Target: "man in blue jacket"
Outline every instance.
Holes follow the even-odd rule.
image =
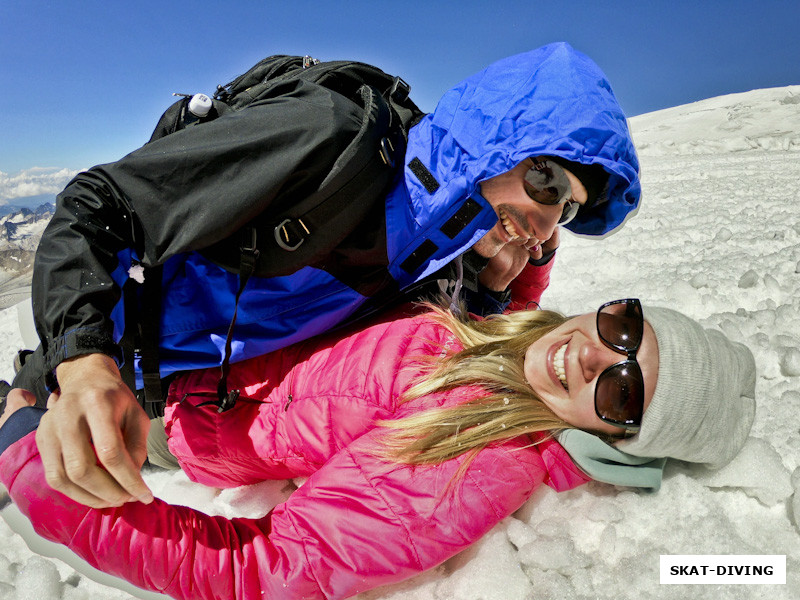
[[[590,59],[565,44],[554,44],[497,62],[444,94],[436,109],[410,128],[405,156],[385,200],[329,258],[282,277],[251,277],[242,292],[239,277],[212,262],[181,236],[192,222],[211,229],[224,226],[224,211],[213,212],[216,199],[207,189],[195,189],[199,167],[190,163],[191,149],[180,148],[176,161],[174,141],[150,144],[114,164],[97,167],[77,177],[59,197],[59,208],[40,245],[34,277],[33,300],[43,359],[42,380],[58,391],[36,434],[49,481],[59,491],[92,507],[106,507],[133,500],[149,501],[153,498],[138,471],[146,456],[147,417],[119,374],[122,311],[119,288],[136,275],[135,261],[162,264],[159,362],[161,378],[181,370],[239,361],[310,337],[378,308],[393,297],[414,298],[416,287],[450,269],[458,281],[449,289],[458,293],[463,255],[478,257],[472,303],[502,309],[505,289],[522,271],[550,258],[557,245],[559,224],[578,234],[604,235],[622,224],[639,203],[638,161],[624,115],[603,73]],[[132,210],[124,191],[132,180],[155,199],[165,187],[181,188],[185,197],[202,196],[204,204],[189,212],[182,203],[157,218]],[[226,143],[266,146],[234,118],[221,117],[214,125],[227,133]],[[135,234],[149,241],[152,255],[139,258],[127,244]],[[182,166],[155,177],[152,169],[163,159]],[[235,310],[235,327],[228,333]]]

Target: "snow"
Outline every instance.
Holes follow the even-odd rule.
[[[637,117],[630,121],[642,162],[644,200],[639,212],[618,232],[600,241],[564,235],[550,287],[542,304],[571,314],[593,309],[611,298],[638,296],[646,303],[675,307],[752,348],[759,371],[756,420],[746,448],[729,466],[716,472],[680,463],[669,463],[661,491],[653,494],[596,483],[558,494],[543,486],[514,516],[499,524],[479,543],[436,569],[400,584],[359,595],[360,600],[498,600],[615,598],[762,598],[794,600],[800,598],[800,255],[800,85],[720,97]],[[20,537],[0,521],[0,599],[77,600],[101,598],[128,599],[136,596],[95,582],[61,561],[30,552]],[[660,586],[659,557],[666,554],[775,554],[788,556],[786,585],[722,585]],[[214,514],[258,517],[292,492],[287,482],[273,482],[220,492],[191,483],[182,473],[150,472],[146,477],[157,496]],[[15,310],[0,311],[0,375],[10,377],[10,360],[20,343]]]

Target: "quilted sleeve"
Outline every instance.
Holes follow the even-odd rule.
[[[538,306],[529,306],[530,302],[538,305],[545,290],[549,286],[551,270],[555,261],[555,255],[548,262],[541,266],[537,266],[529,263],[510,285],[511,295],[511,301],[507,309],[509,311],[525,310],[527,308],[535,308]]]
[[[145,589],[160,591],[179,599],[345,598],[381,585],[399,581],[439,564],[476,541],[498,522],[519,508],[545,476],[539,453],[532,449],[503,447],[482,451],[459,480],[455,478],[460,459],[432,467],[415,467],[384,462],[374,455],[375,446],[369,433],[338,453],[283,504],[261,519],[230,519],[209,516],[185,507],[168,505],[158,500],[150,505],[130,503],[115,509],[96,510],[77,504],[46,486],[32,434],[23,439],[0,457],[0,477],[22,512],[27,515],[40,535],[65,545],[99,569],[121,577]]]

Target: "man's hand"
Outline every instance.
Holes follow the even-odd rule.
[[[56,371],[61,393],[53,394],[48,400],[48,410],[42,418],[36,434],[36,441],[42,458],[46,479],[50,486],[74,500],[94,508],[118,506],[130,501],[152,502],[153,496],[140,474],[140,468],[146,458],[146,442],[150,421],[132,393],[123,382],[115,362],[110,357],[100,354],[90,354],[65,361],[58,366]]]
[[[491,290],[500,292],[506,290],[510,284],[522,271],[527,264],[529,259],[538,260],[546,253],[556,249],[559,244],[559,228],[556,227],[550,239],[541,244],[531,239],[527,245],[506,244],[496,255],[489,259],[487,266],[479,273],[479,282]]]
[[[493,291],[501,292],[506,290],[508,286],[519,274],[527,263],[530,256],[529,250],[522,245],[505,244],[496,255],[490,258],[486,266],[479,274],[478,278],[481,284]]]

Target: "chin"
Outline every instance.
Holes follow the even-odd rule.
[[[483,238],[475,243],[472,248],[475,252],[485,258],[493,258],[501,251],[505,244],[494,239],[488,240]]]

